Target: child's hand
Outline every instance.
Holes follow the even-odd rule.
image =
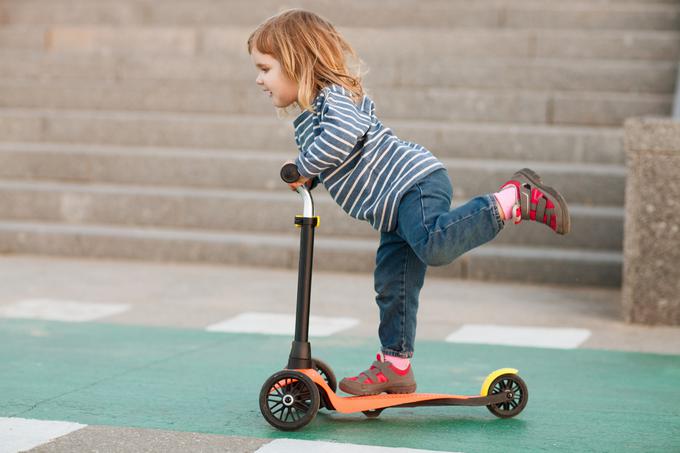
[[[295,182],[291,183],[288,184],[292,191],[296,191],[296,189],[300,186],[304,184],[306,184],[308,188],[311,186],[311,180],[303,176],[299,176],[301,177]]]
[[[312,180],[306,178],[301,175],[300,174],[298,180],[292,183],[288,183],[288,184],[291,189],[291,190],[296,191],[297,187],[301,186],[302,184],[306,184],[308,189],[309,188],[310,188],[312,184]],[[285,162],[283,167],[282,168],[294,163],[294,162],[290,160]],[[299,172],[295,172],[297,173],[299,174]],[[294,177],[294,173],[292,176]]]

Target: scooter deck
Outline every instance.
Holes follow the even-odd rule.
[[[507,401],[506,395],[501,393],[487,396],[479,395],[472,396],[443,394],[416,393],[404,394],[383,394],[364,396],[354,396],[346,397],[338,396],[327,384],[323,377],[315,369],[298,369],[297,371],[306,375],[325,392],[327,400],[333,409],[341,413],[349,413],[371,411],[394,407],[437,406],[485,406]]]

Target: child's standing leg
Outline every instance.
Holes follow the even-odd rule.
[[[404,194],[399,206],[397,230],[382,234],[376,260],[375,280],[376,298],[380,311],[379,335],[383,352],[369,369],[355,377],[342,379],[340,386],[342,390],[352,394],[361,395],[385,392],[398,393],[415,390],[415,380],[408,362],[405,367],[391,363],[412,357],[415,337],[419,292],[423,285],[427,266],[448,264],[464,253],[493,239],[504,226],[503,218],[511,218],[503,212],[522,211],[513,213],[516,222],[522,218],[541,221],[560,233],[568,232],[569,219],[566,204],[560,195],[553,189],[543,185],[538,175],[530,171],[516,173],[511,181],[505,184],[501,189],[516,188],[516,195],[509,198],[507,191],[500,197],[488,195],[478,197],[455,209],[451,209],[452,189],[446,170],[439,170],[416,184]]]
[[[361,395],[380,393],[386,391],[392,393],[410,393],[416,390],[415,380],[408,360],[413,354],[413,345],[415,337],[419,292],[423,285],[427,266],[415,253],[408,243],[395,232],[382,233],[376,257],[376,267],[374,275],[374,284],[377,295],[376,299],[380,312],[379,336],[382,347],[381,353],[371,367],[359,376],[343,379],[340,384],[340,388],[347,393]]]

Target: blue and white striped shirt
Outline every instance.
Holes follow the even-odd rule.
[[[357,106],[353,101],[348,91],[335,84],[323,89],[313,102],[314,112],[305,110],[294,121],[295,137],[300,153],[295,162],[301,175],[310,179],[317,177],[340,207],[352,217],[369,222],[375,229],[386,232],[396,229],[398,205],[404,193],[418,181],[434,171],[445,167],[429,151],[420,145],[398,139],[391,130],[383,125],[376,116],[374,102],[366,95]]]

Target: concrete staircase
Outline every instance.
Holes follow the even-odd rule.
[[[245,40],[255,25],[284,6],[301,6],[321,13],[339,26],[370,68],[365,82],[384,122],[401,137],[427,146],[448,165],[457,202],[495,189],[519,167],[530,166],[563,190],[572,208],[573,234],[560,238],[539,225],[508,226],[493,243],[473,251],[451,265],[429,270],[433,276],[587,285],[620,285],[625,174],[621,124],[626,117],[670,113],[680,49],[680,2],[673,0],[580,0],[566,4],[556,0],[396,1],[316,1],[120,0],[2,0],[0,8],[0,252],[226,263],[260,266],[296,267],[298,241],[292,218],[301,209],[299,201],[278,179],[279,165],[296,154],[290,119],[278,119],[268,101],[254,85],[255,72],[245,49]],[[368,225],[346,217],[321,188],[315,194],[322,225],[317,234],[315,269],[372,272],[378,236]]]

